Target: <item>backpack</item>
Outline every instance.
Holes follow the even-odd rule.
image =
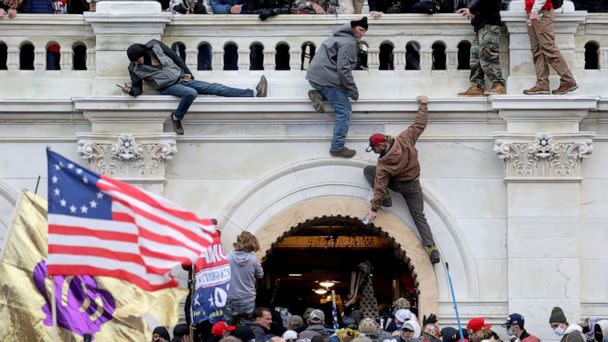
[[[558,9],[561,8],[563,4],[563,0],[551,0],[552,4],[554,9]]]

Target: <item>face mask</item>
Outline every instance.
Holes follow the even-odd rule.
[[[513,334],[512,328],[507,328],[506,331],[508,335],[508,336],[512,337],[510,336],[514,336],[514,332]]]
[[[396,324],[397,330],[402,330],[403,324],[404,323],[398,323]]]
[[[561,336],[563,335],[565,330],[560,326],[559,326],[554,329],[553,330],[556,335]]]

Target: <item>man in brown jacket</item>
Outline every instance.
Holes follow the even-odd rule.
[[[423,193],[419,182],[420,168],[415,143],[426,127],[428,118],[426,95],[417,97],[419,108],[415,123],[402,132],[396,137],[375,133],[370,138],[370,145],[366,151],[373,151],[380,155],[376,166],[366,166],[363,171],[367,180],[373,188],[374,194],[371,204],[371,209],[366,216],[371,222],[376,218],[378,209],[382,206],[390,207],[392,203],[388,189],[401,193],[405,200],[421,237],[422,243],[433,264],[438,263],[440,259],[438,250],[433,240],[431,232],[423,211]]]

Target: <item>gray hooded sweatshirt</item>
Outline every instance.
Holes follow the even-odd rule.
[[[353,78],[352,71],[356,65],[357,57],[357,42],[349,22],[334,31],[332,36],[324,41],[316,52],[311,62],[307,72],[306,79],[322,86],[341,88],[345,89],[349,97],[354,98],[358,97],[358,90]]]
[[[230,286],[228,296],[228,301],[239,301],[248,302],[255,301],[256,295],[255,282],[256,278],[262,278],[264,275],[263,270],[257,257],[254,253],[252,253],[241,251],[233,251],[229,253],[227,258],[229,262],[231,270],[231,275]]]

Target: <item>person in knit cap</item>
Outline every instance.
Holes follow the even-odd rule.
[[[507,331],[509,338],[515,337],[517,342],[540,342],[539,338],[535,336],[530,334],[526,331],[524,327],[525,321],[523,316],[517,313],[512,313],[514,314],[509,315],[507,320],[504,325]]]
[[[306,78],[314,89],[309,91],[308,95],[315,110],[321,114],[325,111],[323,100],[328,100],[333,106],[335,113],[335,121],[331,146],[329,152],[331,156],[349,158],[355,155],[356,151],[345,147],[345,142],[348,131],[352,108],[348,98],[358,101],[359,93],[351,71],[356,67],[357,57],[357,42],[362,39],[368,28],[367,17],[343,25],[334,31],[332,36],[324,41],[316,52],[307,71]]]
[[[193,79],[193,75],[182,58],[162,42],[153,39],[144,44],[131,44],[127,50],[127,55],[130,61],[128,68],[132,83],[130,87],[126,84],[121,88],[122,92],[135,97],[142,94],[142,80],[164,95],[173,95],[181,99],[177,108],[171,116],[174,132],[183,136],[184,132],[181,121],[198,94],[212,95],[228,97],[265,97],[267,92],[267,81],[263,75],[255,90],[251,89],[240,89],[228,87],[217,83],[209,83]]]
[[[554,307],[551,312],[549,323],[552,329],[556,335],[561,337],[560,342],[586,342],[582,332],[582,327],[577,324],[569,324],[563,311],[560,307]]]
[[[423,245],[433,264],[440,262],[440,256],[424,213],[423,195],[419,180],[420,174],[420,168],[415,143],[426,127],[428,119],[427,96],[418,96],[418,112],[415,122],[396,137],[391,136],[380,133],[375,133],[370,137],[367,152],[373,151],[379,155],[377,166],[366,166],[363,171],[366,179],[372,187],[374,195],[371,201],[371,208],[367,215],[367,219],[371,222],[375,219],[381,206],[390,207],[392,203],[388,189],[398,192],[404,197],[411,215],[420,234]]]
[[[467,328],[470,342],[479,342],[483,340],[484,338],[484,333],[483,331],[485,323],[484,319],[485,318],[479,317],[471,319],[468,323]]]

